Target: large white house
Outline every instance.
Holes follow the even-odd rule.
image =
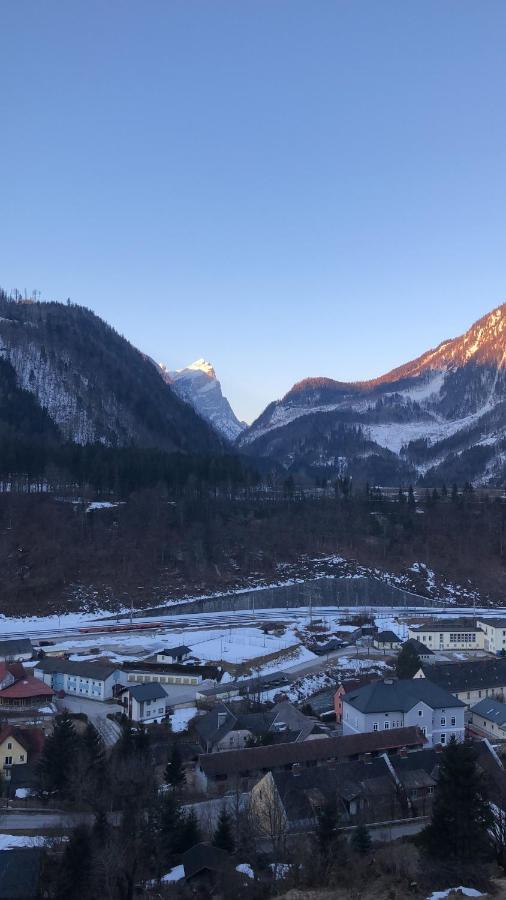
[[[475,650],[484,649],[485,634],[481,627],[476,624],[474,620],[456,620],[450,621],[432,620],[422,624],[412,624],[408,626],[408,633],[409,637],[417,640],[434,651],[469,650]]]
[[[132,684],[124,688],[121,693],[121,701],[125,707],[126,713],[131,720],[135,722],[150,723],[159,722],[167,715],[168,699],[167,694],[161,684],[152,682],[143,684]]]
[[[70,661],[62,658],[46,658],[39,661],[35,667],[34,672],[35,676],[51,687],[55,693],[62,691],[66,694],[101,701],[111,699],[117,691],[117,686],[125,680],[125,675],[115,665],[106,665],[102,663]]]
[[[445,744],[453,737],[459,740],[464,740],[464,718],[465,704],[444,689],[426,679],[387,679],[369,684],[345,694],[343,698],[343,735],[393,729],[410,726],[418,726],[426,738],[428,745]]]
[[[486,619],[480,619],[477,623],[484,633],[484,649],[495,654],[502,652],[506,654],[506,618],[488,618]]]

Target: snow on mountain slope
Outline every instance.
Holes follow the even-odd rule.
[[[257,420],[238,439],[239,445],[249,452],[274,457],[290,469],[328,467],[339,459],[339,473],[343,473],[343,458],[354,459],[348,470],[374,479],[363,459],[388,459],[388,477],[398,483],[400,478],[428,473],[437,480],[437,473],[452,477],[452,468],[460,476],[480,482],[500,479],[504,471],[504,451],[506,446],[506,308],[505,303],[479,320],[461,337],[443,341],[438,347],[376,379],[355,383],[345,383],[326,378],[308,378],[298,383],[280,400],[270,404]],[[351,434],[353,438],[351,449],[342,448]]]
[[[193,406],[196,412],[213,425],[217,431],[230,441],[235,441],[245,428],[245,424],[239,421],[233,411],[227,398],[223,396],[220,383],[213,367],[206,359],[200,358],[185,368],[170,372],[164,364],[159,365],[164,379],[181,399]]]

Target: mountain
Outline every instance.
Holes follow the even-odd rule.
[[[280,400],[270,404],[255,422],[239,438],[239,447],[250,453],[274,458],[292,472],[318,473],[330,477],[340,474],[388,485],[417,480],[430,484],[468,480],[480,484],[502,484],[506,473],[506,303],[479,319],[463,336],[445,341],[416,359],[373,380],[355,383],[340,382],[327,378],[308,378],[298,383]]]
[[[245,423],[239,421],[235,415],[227,398],[223,396],[220,383],[211,364],[201,357],[186,368],[170,372],[162,363],[160,367],[164,379],[181,399],[188,403],[223,436],[230,441],[234,441],[246,427]]]
[[[224,445],[216,432],[185,403],[169,389],[149,360],[90,310],[74,305],[13,301],[0,291],[0,433],[57,442],[70,441],[80,444],[100,443],[106,446],[143,447],[195,453],[222,452]]]

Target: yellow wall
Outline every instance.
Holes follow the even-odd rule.
[[[0,745],[0,765],[2,768],[6,766],[6,757],[12,757],[12,765],[25,764],[28,762],[28,751],[17,741],[15,737],[11,736],[4,739],[4,740]]]

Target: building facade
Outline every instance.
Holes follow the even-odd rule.
[[[73,662],[63,659],[52,658],[40,660],[35,667],[35,675],[52,688],[55,693],[62,692],[72,696],[83,697],[103,702],[113,698],[120,684],[125,681],[125,676],[116,666],[90,662]]]
[[[478,619],[478,625],[484,633],[484,649],[492,653],[497,654],[502,653],[506,654],[506,619],[502,618]]]
[[[459,621],[433,621],[417,625],[409,625],[408,630],[408,637],[419,641],[434,651],[481,650],[485,648],[485,635],[482,629],[475,624],[474,620]]]
[[[465,704],[458,700],[451,694],[426,679],[405,679],[401,680],[387,679],[382,681],[375,682],[345,695],[343,699],[343,735],[361,734],[413,726],[420,728],[430,747],[437,744],[445,745],[452,737],[463,741],[465,728],[464,719]]]

